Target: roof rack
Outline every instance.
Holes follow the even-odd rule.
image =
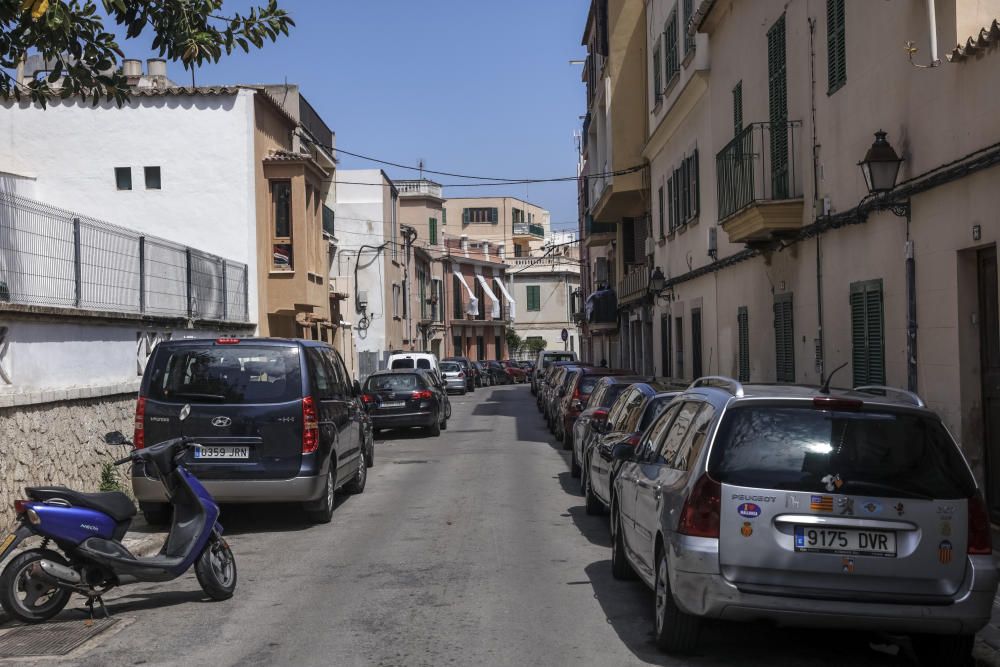
[[[744,395],[743,385],[734,378],[723,376],[704,376],[694,380],[688,389],[702,387],[716,387],[726,389],[736,397],[741,399]]]
[[[891,394],[902,397],[907,399],[916,406],[922,408],[926,407],[925,402],[916,393],[893,387],[877,385],[868,385],[856,387],[852,390],[856,392],[873,393],[882,392],[886,394]]]

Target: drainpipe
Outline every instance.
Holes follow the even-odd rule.
[[[824,316],[823,309],[822,252],[821,234],[817,234],[815,240],[815,251],[817,302],[817,358],[815,366],[819,377],[820,384],[824,383],[825,362]],[[820,202],[818,190],[818,148],[816,121],[816,91],[815,62],[815,32],[816,20],[810,16],[808,21],[809,25],[810,38],[811,118],[813,173],[813,203]],[[814,210],[814,218],[819,217]]]
[[[936,30],[936,21],[935,0],[926,0],[927,9],[928,13],[931,62],[932,67],[936,66],[941,63],[938,58],[938,50]]]
[[[917,392],[918,386],[917,363],[917,324],[915,278],[914,244],[910,237],[911,206],[908,202],[905,210],[907,238],[905,246],[905,272],[907,303],[907,368],[908,390],[912,392]]]

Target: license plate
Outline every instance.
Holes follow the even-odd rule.
[[[794,547],[796,552],[829,553],[843,555],[865,555],[891,558],[896,556],[896,536],[894,532],[887,531],[838,528],[822,528],[811,526],[794,526]]]
[[[240,447],[210,446],[196,445],[194,451],[194,459],[249,459],[249,447],[244,446]]]
[[[381,403],[381,407],[386,408],[396,408],[405,406],[405,401],[389,401]]]

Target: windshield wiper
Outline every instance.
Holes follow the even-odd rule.
[[[215,394],[184,392],[173,392],[171,396],[174,397],[182,397],[206,400],[225,401],[226,397],[221,395]]]

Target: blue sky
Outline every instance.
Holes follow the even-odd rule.
[[[339,148],[404,164],[416,164],[422,157],[430,169],[468,174],[514,178],[549,178],[575,175],[574,129],[579,129],[586,102],[580,66],[567,63],[586,54],[580,42],[588,5],[584,0],[424,0],[279,0],[297,22],[290,36],[249,54],[239,53],[196,72],[197,84],[298,82],[305,96],[336,133]],[[506,194],[526,198],[550,210],[554,229],[576,228],[577,211],[574,182],[543,185],[446,189],[447,196]],[[128,57],[149,57],[149,36],[121,43]],[[176,82],[188,84],[191,76],[177,63],[168,63],[168,72]],[[341,155],[341,168],[369,168],[372,163]],[[226,0],[222,10],[242,10],[252,4],[249,0]],[[386,167],[390,177],[410,177],[412,172]],[[450,177],[435,177],[443,183],[461,182]]]

